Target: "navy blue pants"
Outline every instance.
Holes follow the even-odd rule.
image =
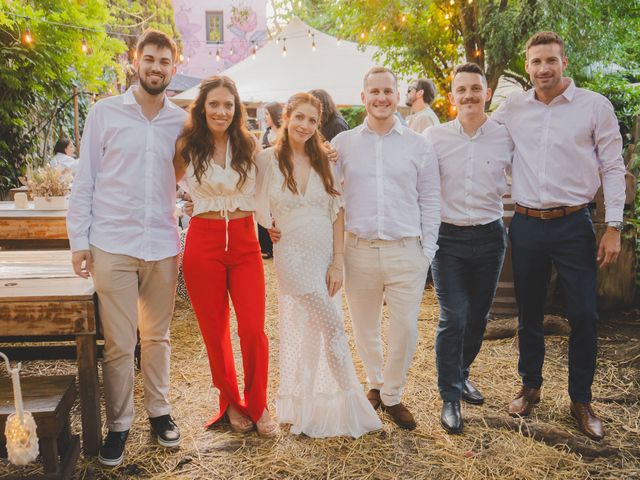
[[[432,269],[433,278],[440,307],[440,317],[435,340],[439,391],[443,401],[460,401],[464,380],[469,374],[469,370],[481,347],[489,310],[494,297],[498,280],[503,263],[506,246],[506,233],[501,219],[486,225],[462,227],[444,223],[440,226],[438,242],[439,247],[433,262]]]
[[[542,220],[516,213],[511,223],[509,233],[512,244],[512,255],[515,289],[519,312],[519,359],[518,368],[524,387],[540,388],[543,381],[542,373],[545,351],[543,326],[544,308],[552,262],[557,270],[566,301],[566,313],[571,329],[568,352],[569,366],[569,395],[574,402],[591,402],[591,387],[596,367],[597,339],[596,325],[598,317],[596,309],[597,271],[595,233],[588,210],[586,208],[561,218]]]

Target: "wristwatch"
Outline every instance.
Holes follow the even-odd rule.
[[[609,227],[613,228],[617,231],[620,232],[623,230],[624,224],[623,222],[613,221],[609,221],[611,222],[606,222],[607,227]]]

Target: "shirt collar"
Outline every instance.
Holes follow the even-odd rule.
[[[568,102],[572,101],[575,95],[576,91],[576,86],[573,79],[569,78],[569,84],[565,90],[559,95],[565,98]],[[535,88],[532,88],[524,94],[527,101],[538,101],[535,96]]]
[[[135,97],[134,92],[139,88],[139,85],[133,85],[128,89],[127,89],[124,95],[124,105],[139,105]],[[175,109],[179,107],[172,102],[171,102],[165,94],[163,94],[163,105],[162,110],[168,108]]]
[[[482,125],[478,129],[474,137],[484,134],[489,131],[491,119],[490,117],[487,117]],[[468,135],[464,131],[463,127],[461,123],[457,117],[452,121],[454,127],[459,134]]]
[[[402,136],[403,130],[402,125],[396,114],[394,114],[394,124],[386,135],[387,135],[394,131]],[[360,133],[365,132],[365,131],[371,133],[378,134],[369,127],[368,122],[368,117],[365,117],[363,123],[358,127]]]

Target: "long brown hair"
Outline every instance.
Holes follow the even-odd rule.
[[[319,120],[322,116],[322,104],[317,98],[310,94],[306,93],[297,93],[289,99],[285,108],[284,120],[275,145],[275,151],[278,161],[279,167],[285,178],[285,185],[294,193],[299,193],[297,185],[293,175],[292,151],[289,140],[288,129],[291,115],[296,108],[303,104],[309,104],[317,109]],[[324,148],[322,138],[318,128],[311,138],[306,141],[304,146],[305,152],[310,158],[311,167],[316,171],[322,180],[326,191],[334,197],[340,194],[334,187],[334,181],[331,170],[327,153]]]
[[[198,183],[209,167],[214,151],[214,142],[213,137],[207,125],[205,113],[205,103],[208,93],[217,88],[224,87],[233,95],[235,107],[233,118],[228,130],[232,153],[231,166],[240,176],[237,186],[241,187],[246,180],[249,171],[255,164],[255,158],[256,144],[246,125],[246,115],[244,107],[241,102],[235,83],[229,77],[216,75],[202,81],[199,93],[190,108],[188,121],[178,139],[178,143],[181,147],[180,154],[184,160],[185,164],[193,163],[194,172]]]

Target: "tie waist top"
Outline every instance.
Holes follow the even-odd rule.
[[[243,184],[238,186],[240,175],[231,166],[231,148],[228,141],[224,168],[212,161],[201,177],[200,182],[196,179],[192,162],[187,167],[186,178],[189,192],[193,202],[193,216],[210,211],[218,211],[224,216],[236,210],[255,211],[255,202],[254,198],[256,185],[256,175],[255,166],[250,169]]]
[[[193,216],[210,211],[220,212],[228,225],[228,213],[238,210],[249,211],[255,211],[256,167],[251,167],[243,184],[238,186],[240,175],[231,166],[231,149],[230,142],[227,142],[224,168],[214,163],[212,159],[199,182],[196,178],[192,162],[187,167],[186,178],[188,189],[193,201]],[[228,236],[225,246],[228,247]]]

